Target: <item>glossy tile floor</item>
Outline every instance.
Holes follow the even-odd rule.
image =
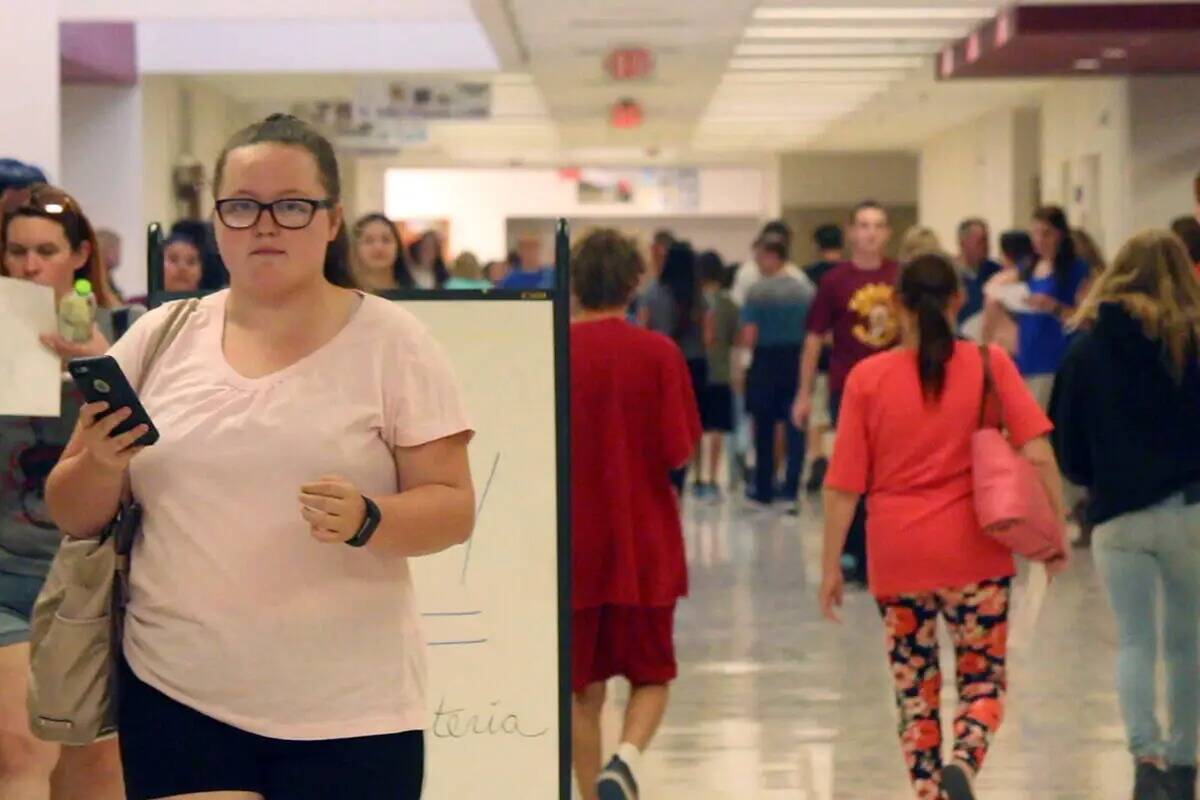
[[[841,627],[821,620],[815,598],[819,577],[820,511],[807,505],[801,518],[748,510],[736,503],[710,504],[688,500],[686,532],[692,595],[678,608],[677,645],[680,672],[666,720],[641,769],[642,800],[677,799],[910,800],[912,796],[896,739],[890,677],[886,668],[880,620],[871,599],[863,592],[849,596]],[[1030,646],[1011,653],[1008,715],[976,787],[980,800],[1113,800],[1130,797],[1132,765],[1126,754],[1114,686],[1114,627],[1087,550],[1077,550],[1072,570],[1052,584]],[[606,739],[615,742],[620,710],[614,706],[605,717]],[[953,708],[953,682],[948,680],[943,708]],[[614,685],[616,701],[625,693]]]

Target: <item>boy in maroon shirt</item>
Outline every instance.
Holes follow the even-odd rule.
[[[801,364],[801,382],[793,410],[794,423],[803,429],[812,411],[812,396],[822,347],[831,342],[829,377],[829,407],[831,419],[836,429],[845,382],[852,368],[865,358],[895,346],[899,336],[899,322],[893,300],[900,266],[883,255],[891,234],[888,214],[877,202],[865,201],[854,209],[849,230],[850,259],[827,273],[821,283],[808,320],[808,332]],[[845,563],[848,581],[866,585],[865,509],[861,507],[846,542]]]
[[[667,705],[668,685],[677,675],[673,637],[675,604],[687,592],[687,574],[678,499],[670,473],[688,464],[701,438],[701,422],[688,368],[680,348],[669,338],[628,324],[625,311],[640,279],[641,263],[634,245],[614,230],[599,230],[588,235],[574,250],[571,267],[573,288],[580,310],[571,331],[573,605],[572,628],[573,672],[573,761],[583,800],[636,800],[638,761],[662,720]],[[624,676],[632,686],[619,747],[602,771],[600,718],[608,678]]]

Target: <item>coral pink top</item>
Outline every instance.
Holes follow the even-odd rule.
[[[868,573],[871,590],[877,597],[955,587],[1014,574],[1012,552],[983,534],[974,512],[971,437],[976,429],[983,389],[983,365],[977,344],[959,341],[948,364],[945,391],[938,402],[927,403],[922,395],[915,350],[899,349],[873,356],[854,368],[847,381],[827,487],[868,496]],[[1011,358],[998,346],[991,346],[991,362],[1012,443],[1020,447],[1054,428],[1022,380]]]

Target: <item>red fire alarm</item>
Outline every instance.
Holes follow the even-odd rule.
[[[644,117],[642,107],[633,99],[621,99],[614,104],[611,111],[611,123],[615,128],[624,129],[636,128],[642,124]]]
[[[646,77],[654,70],[654,58],[651,52],[644,48],[619,48],[611,52],[605,59],[604,66],[609,75],[615,80],[633,80]]]

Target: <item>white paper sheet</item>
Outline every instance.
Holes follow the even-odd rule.
[[[992,289],[989,294],[999,300],[1010,313],[1033,313],[1034,311],[1029,305],[1030,292],[1028,284],[1021,282],[1000,285]]]
[[[55,331],[56,319],[53,289],[26,281],[0,277],[0,416],[58,417],[61,413],[62,368],[60,359],[40,343],[39,335]]]

